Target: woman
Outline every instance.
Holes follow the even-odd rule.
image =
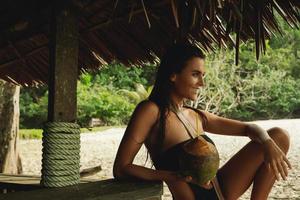
[[[116,157],[113,170],[115,178],[125,178],[134,177],[152,181],[157,180],[165,181],[175,200],[212,199],[225,198],[226,200],[239,198],[253,182],[251,199],[266,199],[275,181],[280,179],[280,175],[285,180],[288,174],[288,168],[292,168],[286,157],[289,147],[289,136],[285,130],[275,127],[266,131],[255,124],[245,123],[240,121],[223,118],[210,113],[189,108],[184,105],[185,99],[196,100],[200,88],[204,86],[203,78],[205,74],[204,55],[196,46],[178,44],[169,49],[163,58],[157,72],[156,81],[152,92],[148,100],[142,102],[136,107],[120,144]],[[193,184],[193,180],[191,176],[183,177],[178,176],[173,169],[179,157],[175,154],[182,144],[192,138],[174,110],[180,113],[199,134],[206,132],[225,135],[247,136],[252,139],[224,165],[218,171],[215,184],[211,181],[201,186]],[[142,145],[146,145],[156,170],[133,164],[134,158]],[[164,156],[174,158],[168,166],[162,164]],[[206,136],[206,140],[211,143],[213,142]]]

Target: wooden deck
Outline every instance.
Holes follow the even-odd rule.
[[[39,185],[40,177],[36,176],[14,175],[0,174],[0,190],[9,192],[6,194],[0,194],[0,199],[3,200],[7,199],[12,200],[27,199],[34,200],[41,199],[46,200],[55,199],[60,200],[64,199],[81,200],[99,200],[97,199],[106,200],[143,200],[161,200],[161,197],[163,189],[162,182],[149,182],[137,180],[138,181],[117,181],[114,179],[110,179],[101,181],[88,179],[81,179],[81,183],[77,185],[59,188],[43,188]]]

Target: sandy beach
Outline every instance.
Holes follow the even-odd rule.
[[[116,152],[125,129],[123,128],[114,128],[102,132],[81,134],[81,169],[92,167],[99,165],[102,165],[102,171],[95,175],[90,177],[91,178],[100,180],[110,178],[112,177],[112,167]],[[291,120],[278,120],[256,121],[254,122],[266,129],[276,126],[284,128],[289,132],[291,140],[291,146],[288,154],[288,158],[292,164],[293,169],[289,171],[288,180],[276,182],[269,196],[270,200],[287,199],[300,200],[300,123],[300,119],[293,119]],[[41,140],[20,140],[20,150],[23,166],[23,174],[40,175],[41,165],[41,152],[42,144]],[[209,134],[215,143],[220,153],[221,159],[221,165],[223,164],[244,145],[250,140],[245,137],[240,137],[222,136],[213,134]],[[140,165],[144,165],[146,160],[146,151],[143,146],[133,162]],[[167,187],[164,187],[164,194],[163,199],[166,200],[172,199]],[[239,199],[244,200],[250,199],[251,188]],[[146,166],[151,166],[151,162],[147,161]]]

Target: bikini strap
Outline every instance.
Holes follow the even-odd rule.
[[[223,195],[220,187],[219,182],[217,178],[217,177],[216,175],[212,181],[212,183],[213,185],[219,200],[225,200],[224,196]]]
[[[182,123],[186,129],[190,137],[193,138],[197,137],[197,135],[196,131],[189,121],[185,118],[181,112],[177,112],[179,111],[175,109],[174,106],[170,106],[170,110],[174,112],[178,118]]]

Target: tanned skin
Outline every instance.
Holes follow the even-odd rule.
[[[273,127],[265,132],[272,138],[262,143],[253,140],[248,143],[219,169],[219,177],[222,183],[221,190],[226,200],[234,200],[239,198],[249,187],[253,182],[253,189],[251,195],[251,199],[260,200],[267,199],[269,193],[275,181],[280,179],[280,176],[285,180],[288,174],[288,169],[291,165],[286,157],[289,147],[289,137],[287,131],[277,127]],[[193,181],[191,177],[179,178],[174,172],[168,171],[151,169],[133,164],[133,160],[143,143],[147,146],[150,153],[155,146],[151,145],[151,136],[158,134],[157,125],[157,121],[159,117],[159,109],[157,105],[150,101],[145,101],[137,106],[132,116],[119,147],[115,161],[113,170],[115,178],[122,178],[135,177],[147,180],[161,180],[166,182],[175,200],[176,199],[182,199],[191,200],[195,199],[193,192],[187,183]],[[182,106],[185,99],[196,100],[200,88],[204,86],[204,82],[203,78],[205,74],[204,60],[196,57],[188,60],[185,67],[180,73],[171,75],[170,79],[174,84],[174,88],[171,93],[171,101],[180,108],[184,115],[195,128],[196,126],[195,117],[199,117],[197,113],[193,110]],[[207,124],[200,126],[200,131],[210,132],[216,134],[238,136],[254,137],[266,131],[256,125],[217,116],[208,112],[204,112],[207,118]],[[167,116],[166,123],[165,139],[163,145],[163,149],[167,149],[177,144],[190,138],[185,128],[174,113],[170,112]]]

